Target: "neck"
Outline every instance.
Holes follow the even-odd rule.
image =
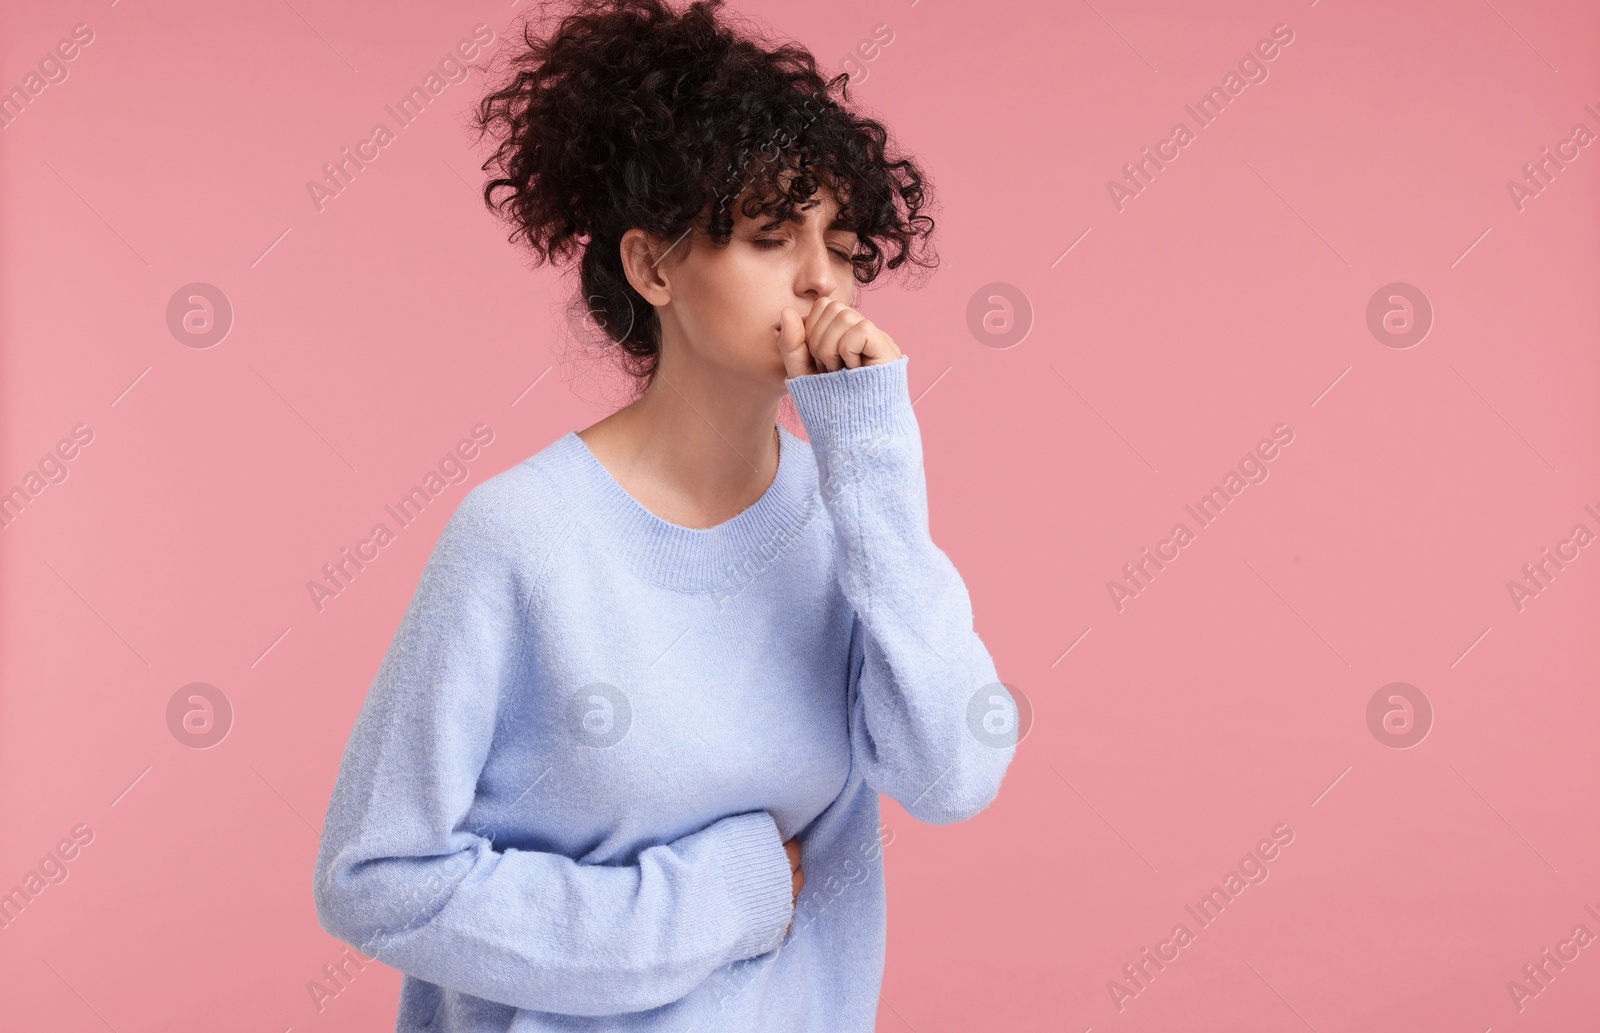
[[[773,481],[780,461],[776,414],[782,396],[765,383],[753,383],[702,362],[674,361],[683,351],[666,349],[648,390],[636,401],[579,435],[599,449],[616,478],[654,509],[674,513],[685,526],[711,526],[733,516],[759,499]]]

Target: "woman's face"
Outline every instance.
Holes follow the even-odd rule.
[[[804,319],[817,299],[828,296],[849,306],[854,304],[855,284],[850,258],[856,250],[857,233],[831,225],[839,207],[836,198],[824,188],[811,199],[816,207],[796,212],[795,221],[775,225],[768,216],[745,217],[736,202],[733,208],[734,224],[729,245],[720,249],[696,231],[675,245],[688,251],[675,263],[671,254],[657,269],[668,285],[666,305],[646,296],[655,305],[663,327],[663,349],[682,348],[698,363],[708,363],[731,375],[783,386],[786,371],[777,345],[782,308],[791,307]]]

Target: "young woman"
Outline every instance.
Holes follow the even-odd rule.
[[[641,390],[635,402],[474,487],[445,526],[357,718],[332,793],[313,878],[317,916],[326,930],[403,973],[397,1031],[615,1030],[864,1033],[873,1029],[884,958],[886,915],[878,793],[890,795],[917,820],[941,825],[970,818],[993,800],[1015,749],[1015,707],[974,627],[969,595],[957,571],[929,537],[921,443],[906,384],[909,358],[854,306],[856,286],[905,261],[931,230],[917,166],[887,155],[884,128],[839,104],[803,47],[764,48],[719,20],[717,0],[677,13],[658,0],[582,0],[546,39],[525,30],[508,82],[481,102],[478,124],[503,134],[485,196],[543,261],[580,255],[582,294]],[[776,422],[784,395],[792,397],[805,438]]]

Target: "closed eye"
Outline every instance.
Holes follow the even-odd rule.
[[[753,238],[752,243],[760,249],[766,250],[772,247],[782,247],[787,241],[781,238]],[[848,262],[852,260],[852,253],[838,248],[829,248],[830,252],[843,261]]]

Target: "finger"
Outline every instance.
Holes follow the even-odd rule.
[[[846,334],[867,320],[857,312],[846,306],[836,306],[838,312],[821,331],[820,336],[814,336],[811,345],[813,353],[819,356],[828,369],[833,370],[844,368],[847,364],[843,355],[841,345]]]
[[[777,338],[777,346],[785,368],[785,376],[790,379],[817,372],[807,345],[805,325],[798,313],[793,308],[785,307],[780,314],[780,323]]]
[[[865,321],[849,329],[841,338],[839,344],[839,358],[846,368],[854,369],[863,366],[863,357],[870,343],[870,334]]]
[[[828,331],[841,313],[849,309],[831,298],[818,298],[807,318],[807,339],[811,353],[820,368],[830,372],[840,368],[835,353],[829,349]]]
[[[806,338],[811,341],[826,322],[825,315],[828,314],[833,302],[830,297],[820,297],[812,306],[805,319]]]
[[[837,342],[838,357],[845,367],[853,369],[862,366],[863,354],[870,354],[870,349],[876,328],[868,319],[863,319],[847,328]]]

